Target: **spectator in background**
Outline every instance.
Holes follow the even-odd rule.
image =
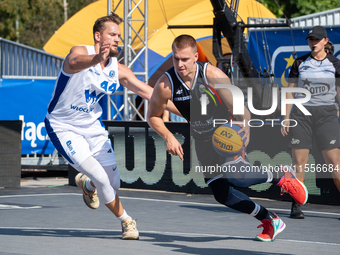
[[[337,109],[335,105],[335,98],[340,96],[340,60],[330,54],[326,54],[326,46],[329,41],[326,29],[321,26],[315,26],[309,32],[307,38],[311,52],[295,60],[290,71],[288,87],[301,87],[309,90],[312,96],[308,102],[302,105],[313,115],[306,115],[298,108],[291,105],[287,105],[287,112],[284,118],[289,124],[290,117],[298,122],[297,126],[290,128],[288,124],[281,127],[281,132],[283,136],[290,135],[291,140],[290,145],[292,152],[293,163],[297,172],[298,179],[302,182],[304,181],[304,173],[308,160],[309,153],[312,148],[312,143],[313,135],[316,139],[318,147],[322,152],[323,157],[328,167],[332,169],[333,181],[340,192],[340,174],[339,170],[340,152],[340,145],[339,126],[337,114]],[[301,219],[305,218],[300,205],[293,201],[291,211],[290,218]],[[301,93],[296,93],[295,98],[301,98],[305,96]],[[295,95],[288,93],[287,98],[292,99]]]

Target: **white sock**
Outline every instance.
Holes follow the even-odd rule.
[[[124,212],[122,216],[118,217],[118,218],[122,223],[126,218],[130,218],[129,217],[131,218],[126,212],[124,209]]]
[[[96,190],[94,189],[96,188],[91,185],[91,181],[90,178],[87,178],[85,182],[86,189],[91,192],[92,191]]]
[[[253,211],[250,215],[254,217],[260,212],[261,208],[258,204],[254,203],[255,205],[255,207]]]

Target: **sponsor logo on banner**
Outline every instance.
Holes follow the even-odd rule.
[[[45,125],[44,121],[37,124],[37,125],[33,122],[25,122],[25,118],[24,115],[20,115],[19,118],[22,122],[21,140],[28,141],[31,148],[33,149],[37,148],[37,140],[40,141],[44,141],[49,140],[49,138],[46,132]]]
[[[292,46],[283,46],[279,47],[273,52],[271,64],[275,75],[278,79],[275,81],[277,82],[279,86],[286,87],[288,86],[288,79],[291,68],[295,60],[295,56],[293,55],[294,47]],[[295,46],[295,50],[297,54],[298,57],[302,56],[306,54],[310,53],[310,49],[308,45],[305,45],[301,46]],[[334,51],[334,56],[338,57],[340,53],[340,44],[334,44],[335,52]]]
[[[287,87],[288,85],[288,77],[292,66],[295,60],[293,53],[292,53],[294,50],[293,46],[281,46],[283,47],[278,47],[274,52],[272,56],[272,65],[275,76],[278,78],[277,81],[278,85],[279,85],[283,87]],[[298,54],[298,56],[301,56],[306,54],[310,52],[310,49],[308,45],[304,45],[306,46],[296,46],[295,49]]]

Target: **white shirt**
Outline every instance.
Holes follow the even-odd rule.
[[[70,130],[75,132],[86,133],[92,132],[90,127],[94,125],[97,121],[96,127],[99,122],[98,120],[102,114],[102,109],[98,102],[105,94],[110,95],[116,91],[120,85],[118,75],[118,67],[117,58],[113,58],[110,58],[109,64],[102,70],[100,63],[94,66],[92,66],[74,74],[67,74],[61,69],[57,79],[51,101],[48,106],[48,112],[46,116],[50,123],[54,131],[66,131]],[[94,46],[86,46],[89,55],[97,54],[95,52]]]

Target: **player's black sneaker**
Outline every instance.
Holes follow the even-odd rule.
[[[293,201],[292,204],[291,209],[290,218],[297,219],[304,219],[305,217],[305,216],[301,209],[301,205],[300,205],[295,201]]]

